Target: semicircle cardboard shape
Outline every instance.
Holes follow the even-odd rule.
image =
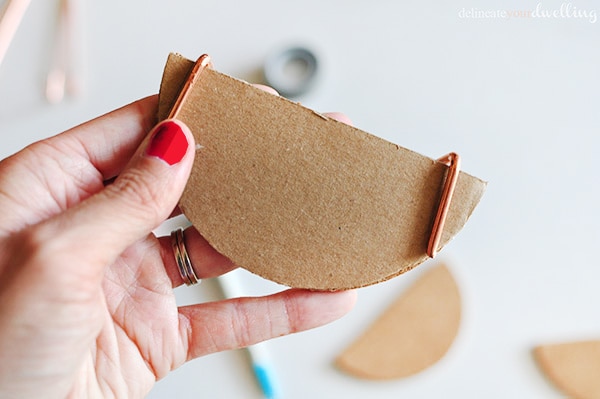
[[[600,398],[600,380],[599,376],[600,366],[600,341],[596,340],[580,341],[537,346],[534,350],[534,356],[539,366],[556,387],[574,399],[595,399]]]
[[[176,117],[191,127],[198,148],[192,173],[180,202],[181,210],[213,247],[238,265],[265,278],[287,286],[321,290],[349,289],[374,284],[410,270],[427,259],[426,249],[447,169],[445,165],[355,128],[327,117],[293,102],[211,69],[205,69],[190,90]],[[440,242],[441,248],[461,229],[482,196],[486,183],[461,171]],[[160,90],[159,119],[165,119],[195,62],[176,54],[171,54],[166,65]]]
[[[336,359],[337,366],[349,374],[365,379],[384,380],[404,378],[420,372],[438,362],[447,352],[454,341],[460,325],[461,307],[459,289],[446,265],[439,265],[429,270],[404,293],[395,300],[371,326]]]

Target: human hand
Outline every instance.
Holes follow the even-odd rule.
[[[0,397],[143,397],[156,381],[188,360],[213,352],[242,347],[267,339],[319,326],[342,316],[353,306],[354,292],[314,292],[292,289],[266,297],[237,299],[180,307],[176,305],[173,289],[183,283],[177,269],[169,237],[157,238],[150,232],[173,213],[189,175],[195,152],[194,138],[183,123],[176,121],[162,123],[152,130],[157,103],[156,97],[149,97],[54,137],[37,143],[0,162],[0,207],[2,214],[0,225]],[[199,278],[215,277],[234,268],[230,261],[215,251],[192,227],[186,231],[186,247]]]

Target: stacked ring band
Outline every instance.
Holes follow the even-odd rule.
[[[185,246],[184,235],[184,231],[182,228],[178,228],[171,233],[172,246],[176,262],[181,276],[186,285],[190,286],[201,282],[201,279],[197,275],[192,265]]]

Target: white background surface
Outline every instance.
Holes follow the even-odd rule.
[[[345,375],[333,368],[332,359],[431,263],[384,284],[360,290],[357,308],[343,320],[317,330],[271,341],[268,345],[284,398],[516,398],[562,398],[538,371],[529,351],[537,344],[582,339],[600,339],[600,269],[596,252],[600,239],[600,171],[600,23],[583,18],[460,18],[460,10],[536,10],[537,1],[450,2],[334,1],[276,2],[105,0],[85,4],[85,94],[52,107],[43,99],[43,85],[51,54],[56,0],[34,0],[0,69],[0,159],[23,146],[149,94],[157,92],[166,55],[175,50],[192,59],[205,52],[211,54],[217,69],[244,79],[255,79],[266,54],[277,47],[298,43],[311,46],[320,56],[322,74],[314,91],[299,99],[307,106],[322,111],[342,111],[350,116],[358,127],[434,158],[452,150],[462,154],[464,170],[489,181],[487,193],[465,229],[438,257],[449,264],[462,290],[464,316],[458,339],[444,360],[417,376],[394,382],[364,382]],[[191,362],[157,384],[150,398],[260,398],[260,394],[241,351],[211,355]],[[213,282],[198,287],[178,289],[181,303],[219,298]],[[281,288],[243,272],[249,294],[271,293]],[[572,7],[598,13],[600,6],[597,2],[571,1]],[[544,10],[560,10],[560,1],[539,2]]]

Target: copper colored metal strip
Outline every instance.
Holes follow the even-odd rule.
[[[460,169],[460,156],[455,153],[450,153],[438,159],[437,161],[443,163],[449,167],[443,188],[442,194],[433,225],[427,249],[427,255],[432,258],[437,254],[439,244],[447,215],[458,178]]]
[[[167,118],[168,119],[176,118],[176,117],[190,90],[204,69],[212,66],[210,56],[206,54],[199,57],[189,75]]]
[[[2,7],[0,18],[0,64],[1,64],[26,11],[31,1],[32,0],[7,0]]]

